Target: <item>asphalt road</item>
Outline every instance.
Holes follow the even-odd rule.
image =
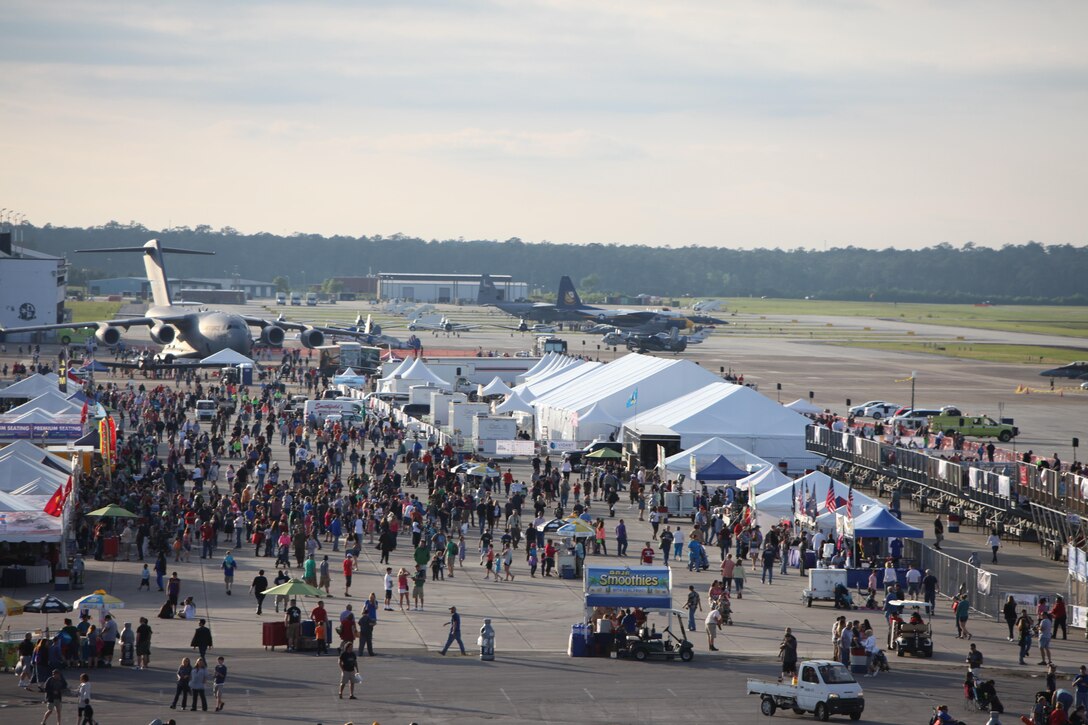
[[[473,723],[483,722],[588,723],[714,722],[739,725],[762,721],[757,697],[744,695],[747,677],[775,678],[775,666],[738,659],[698,657],[690,663],[571,658],[539,655],[505,656],[500,650],[495,662],[480,662],[478,658],[430,654],[383,656],[360,659],[365,683],[357,689],[358,700],[337,699],[338,672],[335,658],[298,654],[223,651],[231,669],[223,713],[182,713],[167,709],[173,694],[172,658],[161,654],[150,671],[92,671],[98,722],[120,725],[144,725],[155,717],[175,717],[179,723],[233,722],[242,723]],[[893,671],[874,679],[861,677],[867,706],[861,722],[883,725],[922,725],[936,703],[948,703],[954,715],[972,725],[986,722],[987,714],[966,707],[958,674],[918,669],[893,657]],[[0,719],[12,725],[39,721],[44,709],[35,695],[19,690],[10,676],[0,682]],[[1037,679],[990,673],[997,681],[999,697],[1005,702],[1026,702],[1041,685]],[[778,712],[770,722],[809,722],[813,716]],[[65,703],[65,723],[76,719],[72,702]]]

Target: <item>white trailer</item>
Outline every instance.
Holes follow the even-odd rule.
[[[489,405],[482,403],[461,402],[451,401],[449,405],[448,426],[452,435],[467,437],[471,435],[473,430],[473,417],[480,415],[487,415],[490,411]]]
[[[514,440],[517,434],[517,425],[515,419],[505,416],[477,415],[473,419],[472,435],[475,452],[491,457],[496,455],[496,442],[502,440]]]
[[[440,428],[448,425],[450,418],[450,402],[463,402],[467,400],[467,396],[462,393],[432,392],[430,399],[430,415],[432,425]]]

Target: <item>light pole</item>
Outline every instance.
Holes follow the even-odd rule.
[[[912,371],[910,381],[911,379],[911,409],[915,408],[915,391],[916,375],[917,375],[916,371]]]

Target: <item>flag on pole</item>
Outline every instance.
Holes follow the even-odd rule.
[[[829,480],[829,486],[825,501],[825,505],[828,511],[834,513],[837,509],[837,503],[834,488],[834,482]]]
[[[794,494],[793,499],[793,507],[795,516],[804,513],[804,505],[803,490],[798,488],[794,482],[793,487]]]
[[[60,485],[54,493],[49,499],[45,505],[43,511],[47,514],[51,516],[57,517],[61,516],[63,510],[65,485]]]
[[[81,425],[86,423],[89,411],[88,405],[87,401],[84,401],[81,411]]]
[[[852,484],[849,488],[846,506],[846,515],[848,519],[853,519],[853,507],[854,499],[853,495]]]
[[[638,398],[638,389],[639,388],[635,387],[630,397],[626,402],[626,407],[628,408],[632,407],[637,404]]]

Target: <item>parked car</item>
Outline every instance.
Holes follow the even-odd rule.
[[[928,427],[930,419],[936,416],[944,414],[942,410],[936,409],[915,408],[909,410],[905,413],[899,414],[888,420],[891,425],[902,426],[909,429],[916,429]]]
[[[878,403],[878,404],[866,407],[860,415],[862,417],[869,417],[878,420],[889,417],[895,413],[901,407],[897,404],[893,403]]]
[[[865,414],[864,411],[868,408],[880,405],[890,405],[889,403],[879,400],[872,400],[861,404],[852,406],[848,408],[849,414],[855,416],[861,416]]]

